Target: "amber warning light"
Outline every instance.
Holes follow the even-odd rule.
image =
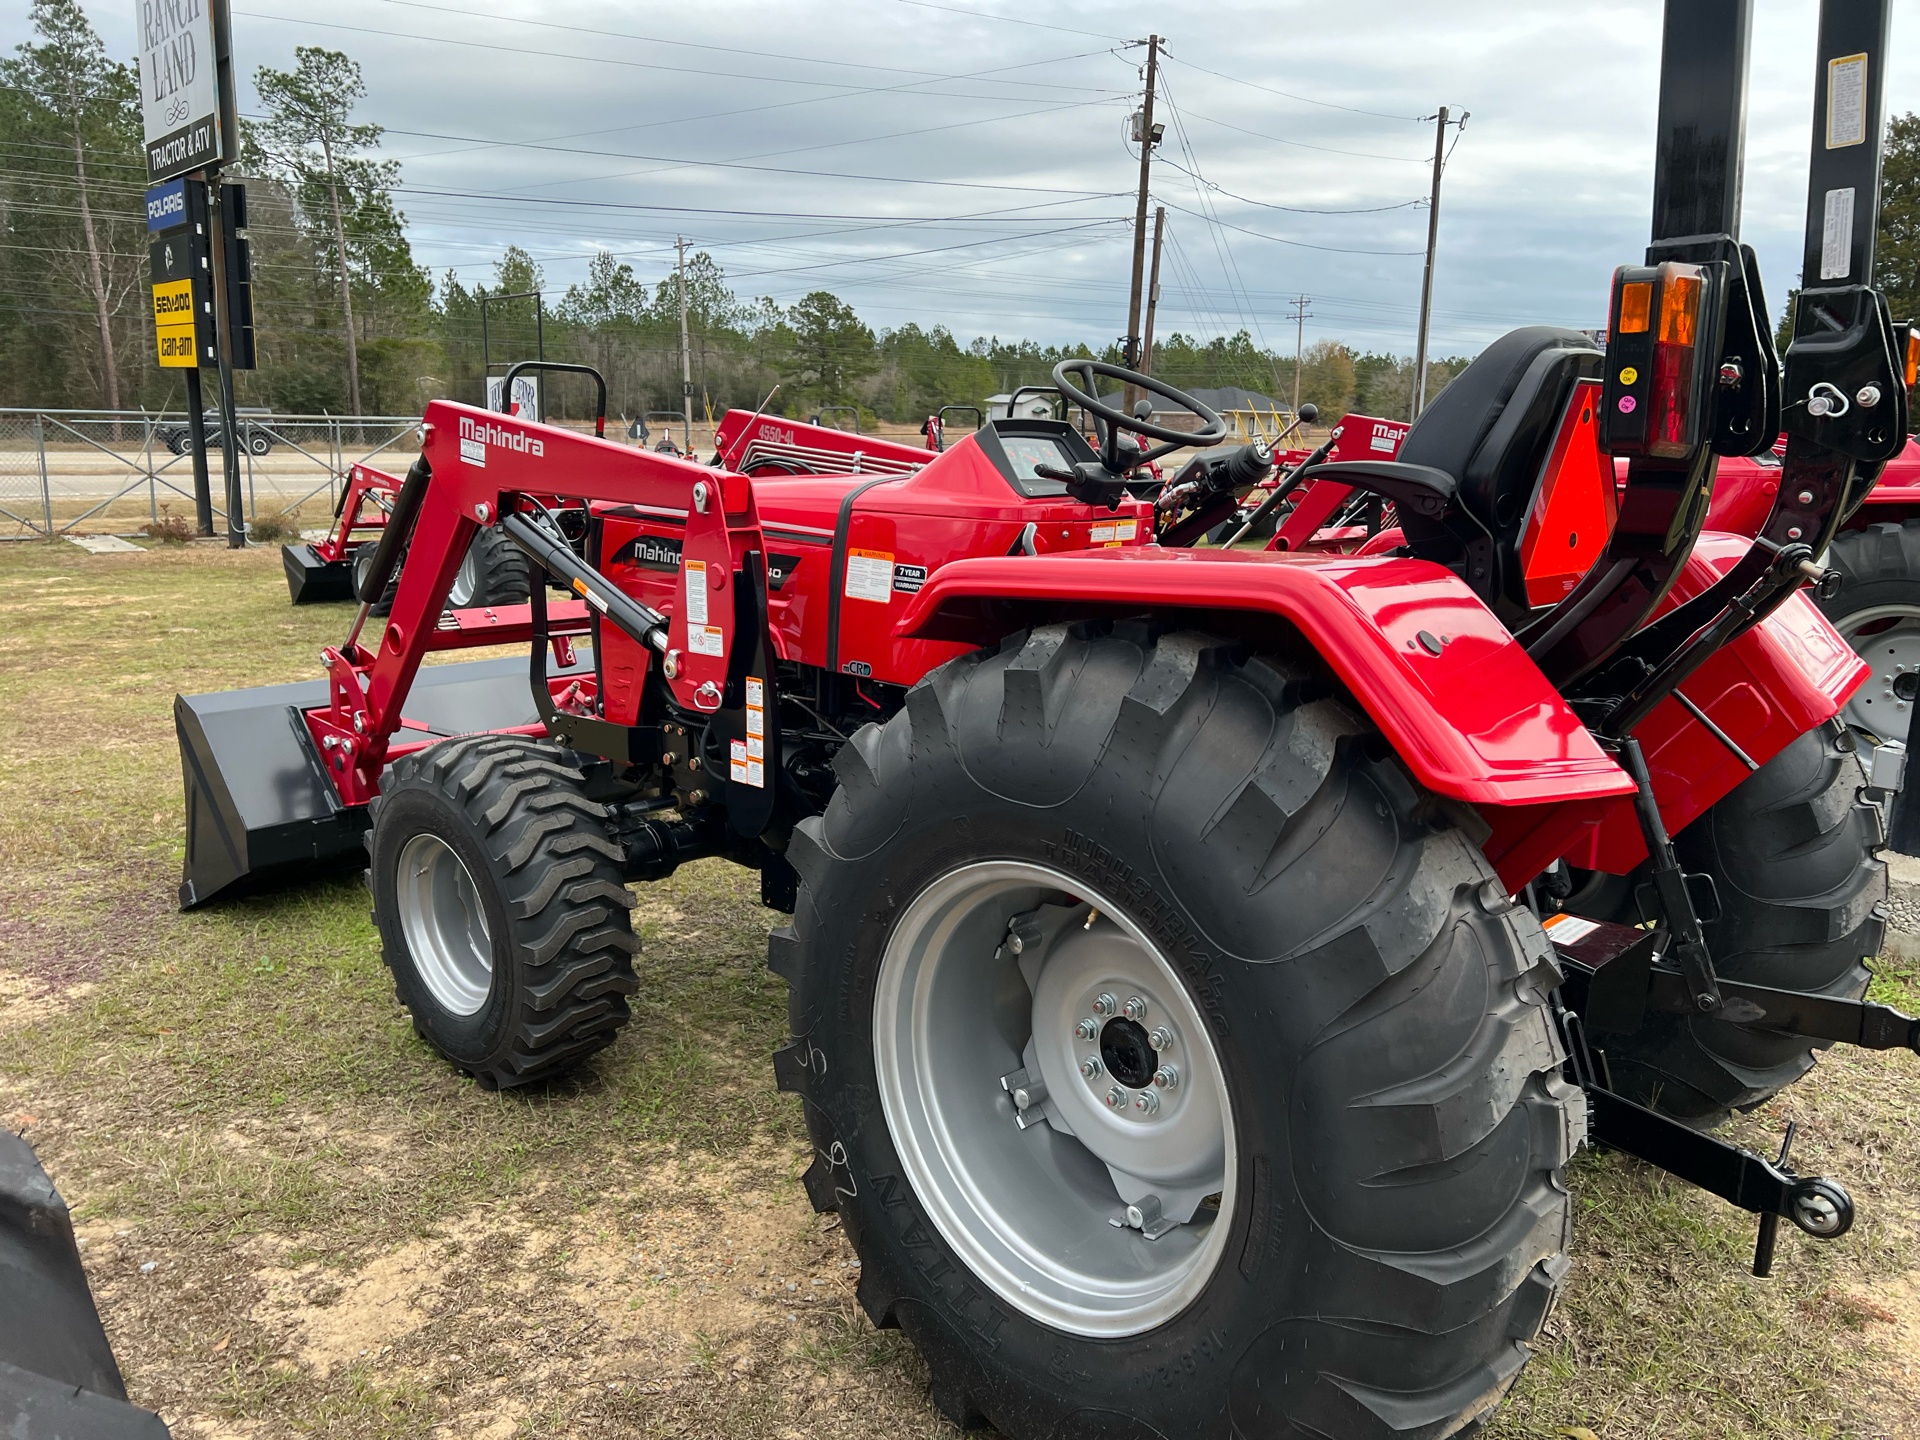
[[[1920,380],[1920,328],[1908,327],[1904,367],[1904,383],[1911,390]]]
[[[1608,454],[1682,459],[1703,443],[1709,416],[1702,378],[1705,360],[1698,345],[1709,329],[1707,272],[1699,265],[1669,262],[1649,267],[1623,267],[1615,273],[1600,417],[1600,445]]]

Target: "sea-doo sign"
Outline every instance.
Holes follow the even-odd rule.
[[[225,27],[214,11],[214,0],[135,0],[148,183],[153,184],[230,159],[231,140],[222,121],[219,62]]]

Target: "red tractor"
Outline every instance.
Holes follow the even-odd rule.
[[[1334,482],[1393,506],[1402,532],[1391,553],[1194,548],[1272,474],[1264,445],[1220,452],[1221,418],[1166,383],[1088,360],[1055,370],[1060,392],[1099,423],[996,419],[938,454],[731,414],[713,467],[439,401],[357,589],[362,614],[314,683],[177,700],[189,813],[184,906],[349,857],[365,862],[385,960],[425,1042],[487,1087],[547,1081],[615,1041],[634,990],[633,886],[714,855],[758,869],[763,903],[792,917],[771,935],[768,964],[790,983],[791,1042],[773,1058],[815,1144],[807,1194],[843,1219],[873,1323],[909,1331],[946,1415],[1018,1438],[1093,1433],[1440,1437],[1475,1427],[1513,1382],[1569,1268],[1568,1158],[1589,1139],[1635,1154],[1760,1216],[1754,1270],[1768,1272],[1779,1220],[1831,1240],[1854,1215],[1841,1186],[1715,1138],[1705,1125],[1794,1081],[1831,1042],[1920,1050],[1920,1022],[1863,998],[1883,925],[1882,803],[1838,718],[1868,671],[1801,591],[1905,434],[1904,337],[1868,286],[1887,23],[1885,0],[1828,0],[1820,72],[1869,56],[1835,119],[1823,77],[1815,125],[1862,125],[1865,144],[1815,149],[1809,273],[1784,369],[1775,357],[1753,252],[1736,240],[1749,3],[1669,4],[1653,246],[1613,278],[1610,343],[1536,326],[1492,344],[1384,457],[1322,458],[1282,483]],[[1765,450],[1786,416],[1783,479],[1754,539],[1703,533],[1715,458]],[[446,610],[462,560],[479,534],[504,536],[544,577],[521,606]],[[1099,380],[1135,385],[1195,419],[1183,430],[1102,403]],[[529,658],[422,667],[431,652],[521,642]],[[1630,924],[1567,913],[1601,875]],[[1836,239],[1820,197],[1843,185],[1861,198]],[[377,638],[362,627],[397,570],[391,617]],[[1196,445],[1202,451],[1162,478],[1153,462]],[[577,549],[554,499],[587,517]],[[1618,507],[1608,455],[1628,459]]]

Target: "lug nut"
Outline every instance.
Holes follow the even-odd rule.
[[[1118,1001],[1111,993],[1102,993],[1093,1000],[1091,1007],[1096,1015],[1113,1015],[1118,1007]]]
[[[1174,1038],[1171,1031],[1163,1025],[1154,1029],[1149,1036],[1149,1043],[1152,1049],[1157,1052],[1163,1052],[1173,1048]]]
[[[1160,1108],[1160,1099],[1152,1090],[1144,1090],[1135,1094],[1133,1101],[1133,1108],[1142,1115],[1150,1116],[1156,1114]]]
[[[1147,1001],[1135,995],[1127,1000],[1125,1006],[1125,1013],[1128,1018],[1137,1022],[1144,1018],[1147,1011]]]
[[[1119,1108],[1123,1106],[1126,1098],[1123,1092],[1117,1087],[1112,1087],[1106,1092],[1104,1099],[1109,1108]]]
[[[1176,1068],[1169,1065],[1163,1065],[1155,1073],[1153,1077],[1153,1084],[1157,1087],[1168,1090],[1176,1088],[1179,1082],[1179,1076]]]
[[[1083,1018],[1076,1025],[1074,1031],[1076,1038],[1082,1041],[1093,1041],[1098,1035],[1098,1024],[1090,1018]]]
[[[1080,1068],[1083,1075],[1089,1079],[1097,1077],[1102,1072],[1102,1063],[1098,1057],[1089,1056],[1081,1064]]]

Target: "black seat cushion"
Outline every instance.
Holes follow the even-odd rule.
[[[1397,457],[1400,462],[1440,470],[1457,477],[1456,501],[1444,527],[1405,516],[1408,541],[1415,552],[1454,566],[1483,597],[1509,616],[1528,608],[1517,545],[1563,411],[1576,380],[1600,375],[1605,356],[1584,333],[1557,327],[1535,326],[1514,330],[1493,343],[1438,395],[1409,430]]]

